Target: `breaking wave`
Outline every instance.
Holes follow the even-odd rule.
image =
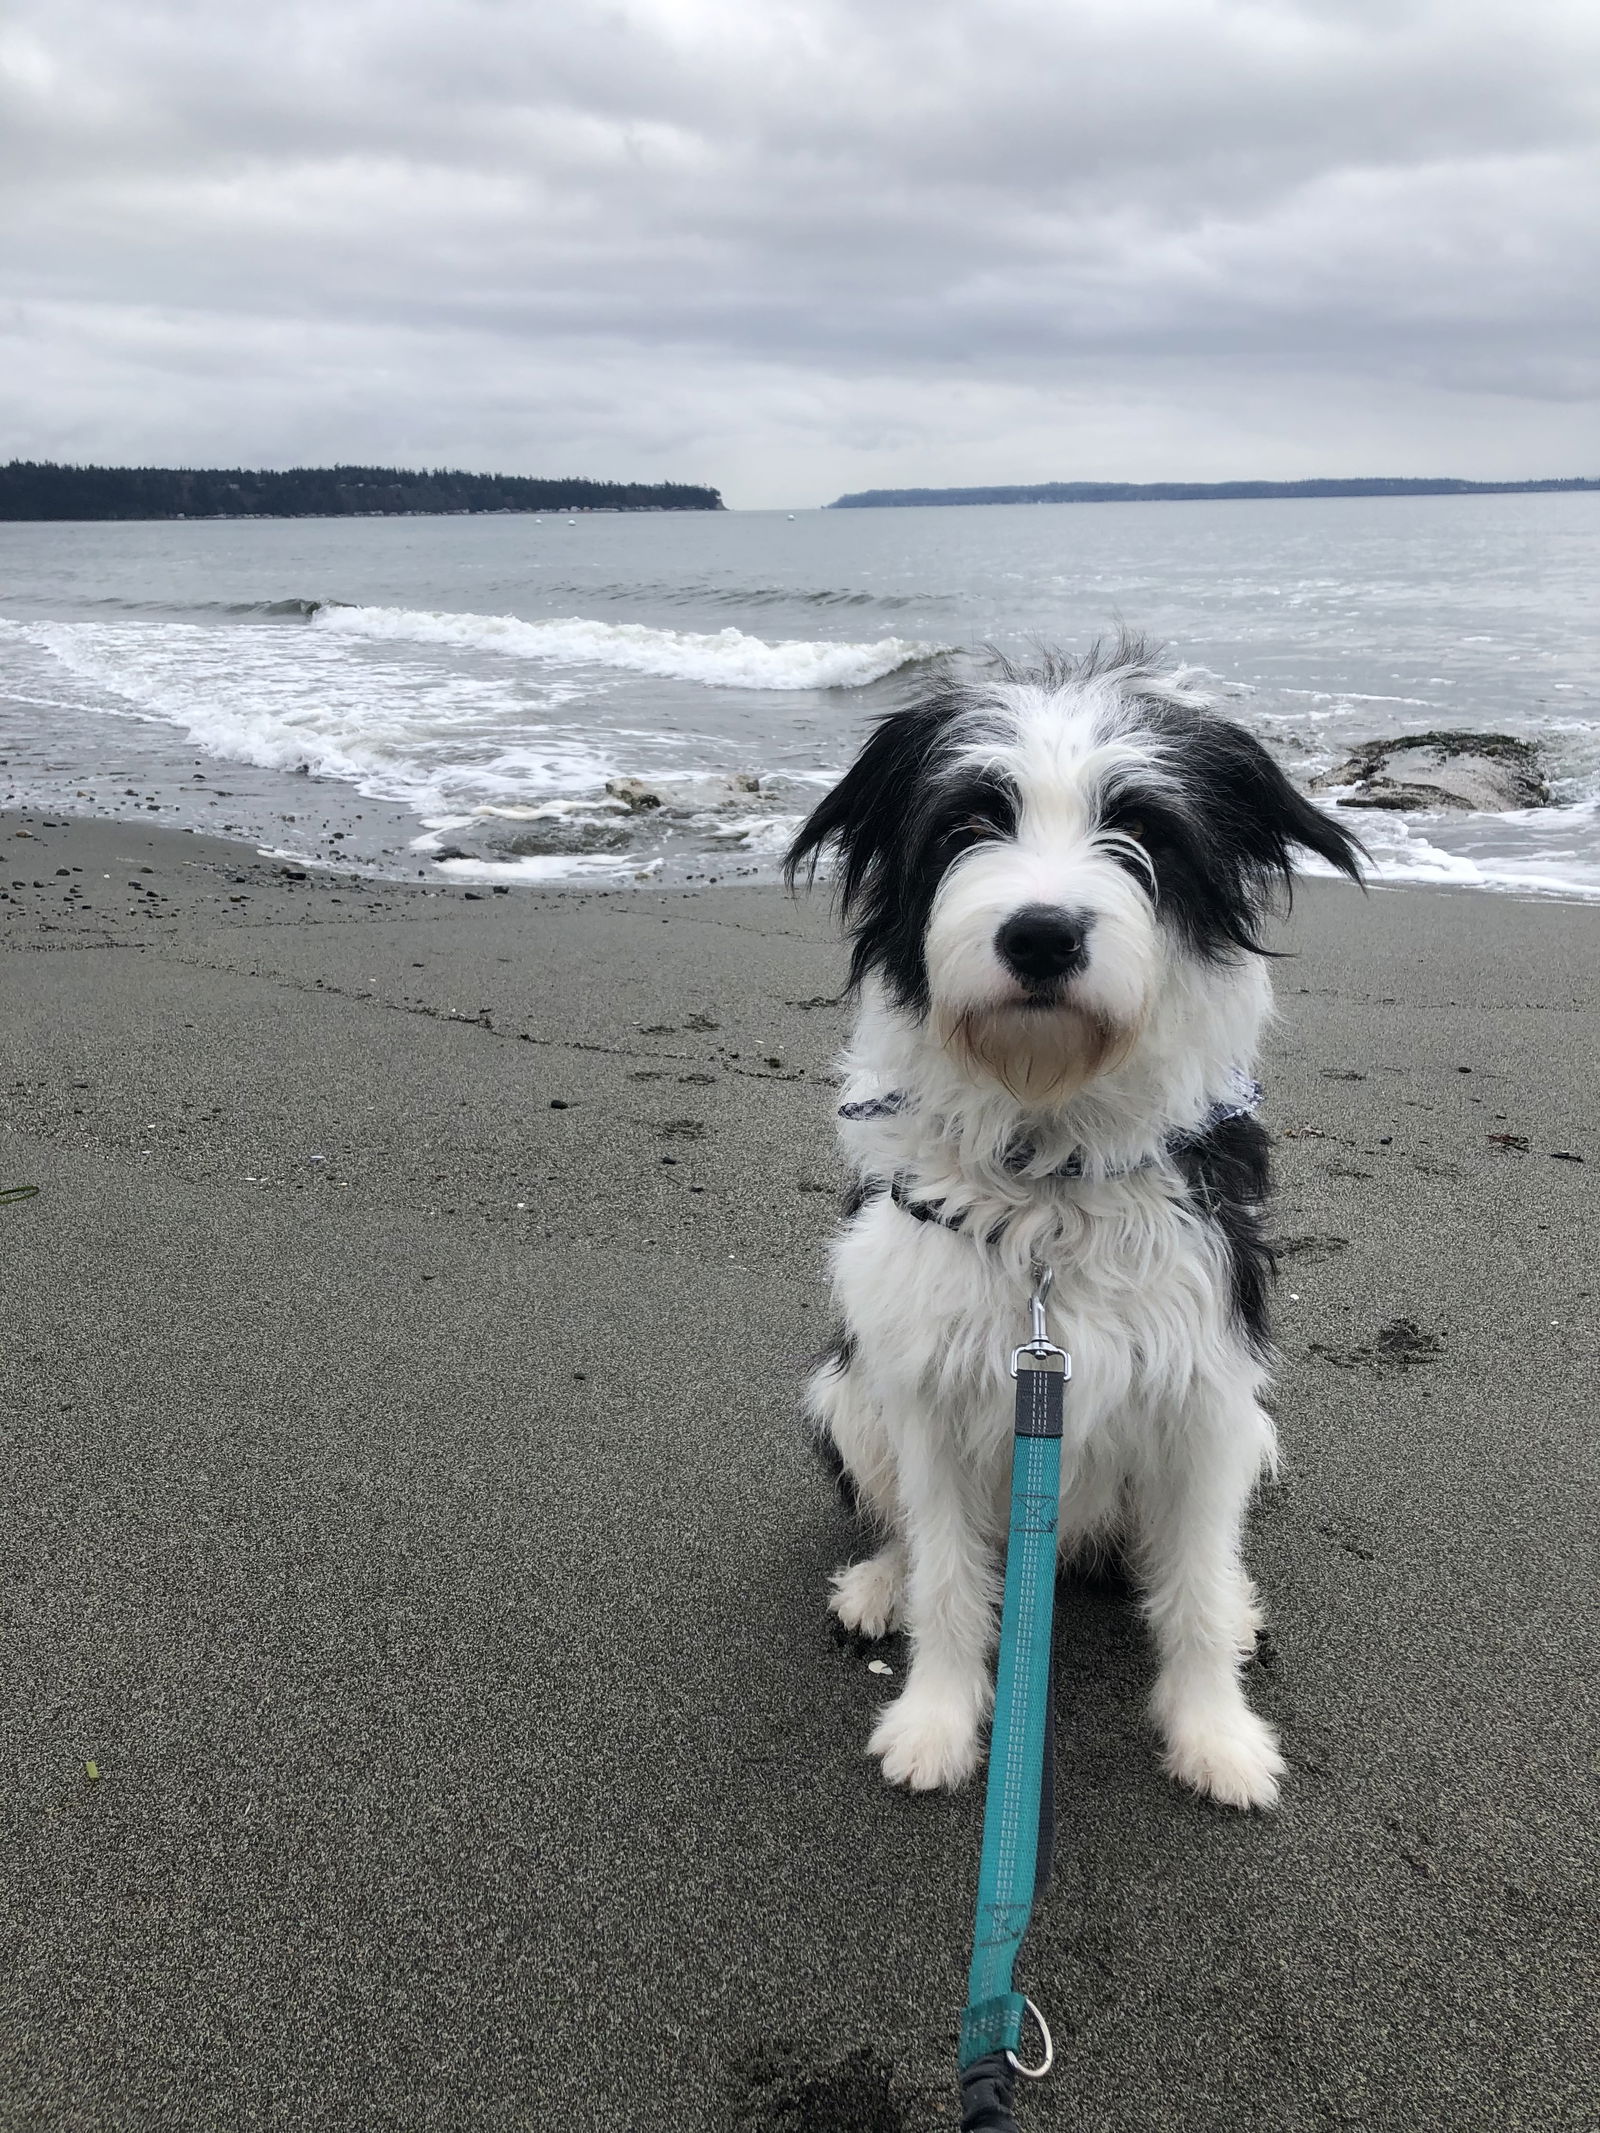
[[[338,639],[181,624],[4,623],[0,636],[47,656],[55,673],[79,684],[85,701],[102,712],[172,725],[209,754],[258,767],[315,773],[428,812],[537,793],[580,792],[597,785],[616,768],[606,735],[570,715],[581,699],[576,687],[551,678],[514,699],[491,682],[442,671],[400,676],[374,669]]]
[[[392,641],[487,653],[553,665],[594,666],[721,687],[787,691],[861,687],[939,653],[944,647],[889,637],[861,644],[797,640],[767,642],[731,627],[707,635],[574,617],[531,622],[514,617],[330,604],[318,608],[310,620],[315,630],[378,641]]]

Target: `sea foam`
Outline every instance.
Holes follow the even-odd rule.
[[[937,653],[945,647],[889,637],[862,643],[795,640],[768,642],[730,627],[714,633],[688,633],[631,623],[610,623],[576,616],[535,622],[514,617],[329,604],[318,608],[311,620],[317,630],[374,640],[433,645],[558,665],[594,666],[715,686],[777,691],[860,687]]]
[[[267,768],[310,771],[431,814],[487,802],[592,790],[619,768],[604,736],[560,715],[580,702],[580,690],[563,680],[542,681],[531,703],[486,679],[439,669],[401,674],[373,666],[352,643],[269,627],[223,629],[189,624],[42,623],[1,625],[83,686],[90,702],[103,712],[170,724],[215,756]]]

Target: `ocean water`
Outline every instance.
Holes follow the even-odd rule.
[[[1542,745],[1558,804],[1515,814],[1357,817],[1383,875],[1545,894],[1600,895],[1600,494],[740,513],[0,526],[0,799],[68,811],[126,814],[247,836],[265,850],[391,874],[622,882],[769,878],[796,821],[844,765],[870,720],[925,687],[933,661],[1048,643],[1074,649],[1125,622],[1203,670],[1302,783],[1337,764],[1353,742],[1440,726],[1512,731]]]

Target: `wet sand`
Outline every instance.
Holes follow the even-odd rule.
[[[6,1429],[0,2123],[7,2128],[763,2129],[903,2133],[948,2126],[982,1796],[910,1800],[885,1791],[861,1751],[882,1680],[826,1627],[823,1580],[857,1541],[793,1429],[794,1386],[829,1317],[820,1261],[835,1189],[828,1079],[843,962],[825,915],[765,889],[502,894],[289,873],[241,846],[146,825],[0,816],[0,1186],[39,1190],[0,1209]],[[1151,1665],[1124,1595],[1062,1586],[1057,1868],[1022,1980],[1056,2020],[1061,2071],[1023,2101],[1029,2127],[1119,2132],[1590,2126],[1597,2083],[1596,1221],[1600,911],[1467,894],[1310,887],[1291,928],[1266,1076],[1280,1181],[1283,1480],[1262,1498],[1250,1547],[1273,1621],[1252,1694],[1283,1727],[1293,1772],[1279,1816],[1245,1820],[1196,1804],[1161,1779],[1140,1717]]]

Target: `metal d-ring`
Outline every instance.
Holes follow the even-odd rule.
[[[1017,2074],[1031,2080],[1043,2079],[1052,2069],[1054,2056],[1054,2047],[1051,2032],[1040,2008],[1029,1998],[1025,1998],[1025,2004],[1038,2027],[1044,2045],[1044,2056],[1037,2066],[1025,2066],[1013,2051],[1007,2048],[1005,2056]]]

